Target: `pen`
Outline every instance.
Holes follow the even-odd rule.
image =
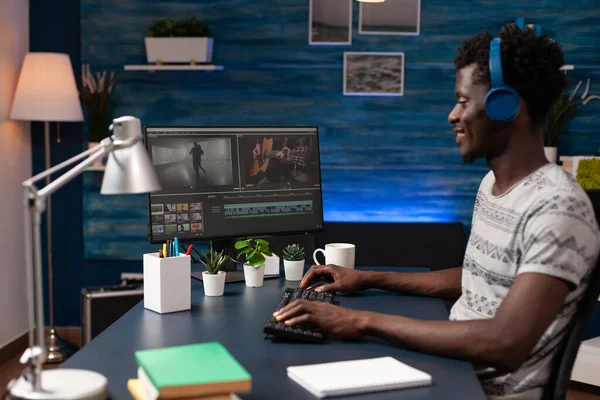
[[[167,257],[171,257],[172,255],[172,244],[171,240],[167,240],[167,246],[166,244],[167,250]]]
[[[167,256],[167,244],[165,243],[164,242],[162,252],[162,256],[163,258]]]
[[[186,256],[190,255],[191,251],[193,247],[193,246],[194,245],[190,244],[186,252]]]
[[[174,253],[173,255],[177,257],[179,256],[179,244],[178,237],[175,237],[174,240],[173,249],[174,247]]]

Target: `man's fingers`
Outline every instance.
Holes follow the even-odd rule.
[[[304,288],[309,285],[307,284],[310,282],[316,277],[320,275],[328,273],[326,272],[328,267],[321,265],[313,265],[307,272],[302,279],[300,284],[300,288]]]
[[[307,312],[310,306],[309,302],[305,300],[297,300],[283,308],[277,312],[273,314],[278,321],[285,320],[289,319],[296,316]]]
[[[323,285],[316,288],[315,291],[320,292],[326,293],[330,293],[335,292],[338,288],[339,284],[338,286],[337,282],[333,282],[335,283],[327,284]]]
[[[314,322],[314,317],[311,313],[307,313],[302,315],[285,321],[286,326],[291,326],[300,324],[305,323],[310,323]]]

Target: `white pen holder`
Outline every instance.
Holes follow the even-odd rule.
[[[187,310],[191,309],[191,269],[190,256],[182,255],[176,257],[160,258],[158,253],[150,253],[143,256],[144,300],[144,307],[161,314]]]
[[[264,274],[267,275],[279,275],[280,273],[280,259],[276,254],[275,256],[274,252],[272,256],[265,256],[265,270]]]

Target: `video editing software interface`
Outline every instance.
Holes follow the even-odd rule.
[[[177,236],[181,240],[204,240],[268,234],[317,231],[322,229],[323,222],[318,137],[317,127],[302,128],[290,127],[283,128],[159,127],[146,127],[146,145],[162,187],[161,191],[149,194],[150,230],[151,243],[159,243]]]

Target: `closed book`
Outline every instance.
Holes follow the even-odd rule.
[[[351,395],[356,394],[407,388],[432,385],[432,379],[430,375],[407,365],[391,357],[378,358],[287,367],[288,377],[319,398],[333,396]]]
[[[127,387],[132,396],[136,400],[150,400],[150,398],[146,392],[146,389],[143,383],[138,379],[129,379],[127,383]],[[215,395],[214,396],[210,395],[205,397],[190,398],[181,400],[240,400],[236,394],[232,393],[233,394]]]
[[[151,400],[158,399],[174,399],[204,397],[211,395],[228,394],[232,392],[248,392],[251,388],[251,376],[243,366],[218,342],[195,344],[148,350],[135,351],[135,355],[138,366],[138,377],[146,387]]]

